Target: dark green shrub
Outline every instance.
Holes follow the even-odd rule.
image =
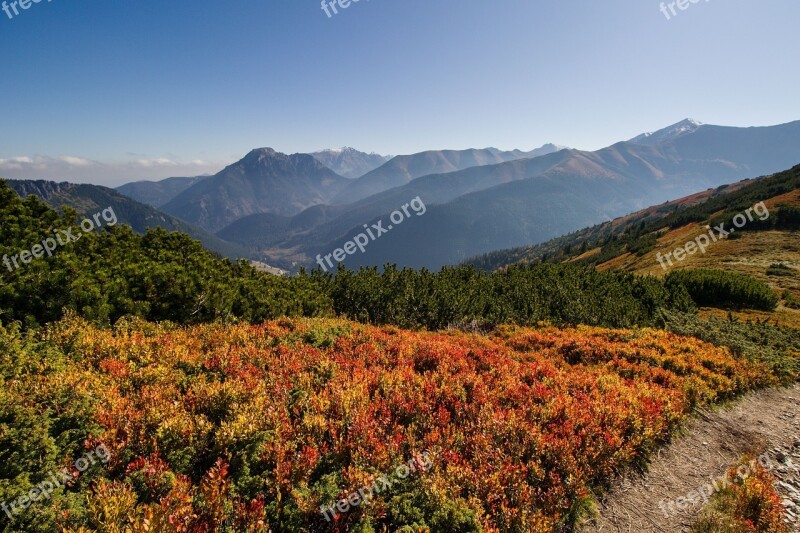
[[[797,271],[794,269],[782,263],[775,263],[770,266],[767,270],[767,275],[772,276],[777,276],[792,277],[796,275]]]
[[[787,290],[785,290],[781,297],[784,301],[785,306],[791,309],[800,309],[800,299],[796,298],[792,293]]]
[[[775,225],[776,229],[787,230],[796,230],[800,229],[800,207],[782,206],[777,211],[775,219]]]
[[[666,277],[665,282],[669,288],[678,285],[684,286],[696,304],[702,307],[715,307],[739,309],[748,308],[771,311],[775,309],[779,300],[777,296],[767,284],[745,274],[709,269],[686,269],[672,272]]]
[[[678,285],[668,287],[655,277],[642,277],[620,272],[599,272],[592,267],[558,264],[541,264],[533,266],[517,266],[489,274],[470,267],[447,267],[436,273],[387,266],[382,273],[376,268],[364,268],[354,272],[340,269],[336,275],[315,270],[311,275],[312,283],[323,289],[333,303],[336,313],[354,320],[376,324],[392,324],[408,328],[443,329],[473,323],[484,329],[500,323],[534,325],[540,322],[568,325],[582,324],[617,327],[628,327],[653,324],[659,309],[668,308],[688,311],[695,307],[685,287]]]
[[[115,226],[104,230],[82,234],[79,240],[57,248],[52,256],[36,259],[18,269],[0,268],[0,323],[19,321],[29,327],[58,320],[65,310],[71,310],[94,322],[109,324],[126,315],[139,316],[152,321],[170,321],[178,323],[243,320],[257,322],[282,316],[318,316],[332,313],[330,302],[306,277],[282,278],[257,272],[244,261],[235,262],[217,257],[185,234],[156,229],[141,237],[126,226]],[[53,228],[65,230],[76,225],[77,213],[67,208],[61,215],[33,195],[23,200],[0,180],[0,256],[14,257],[53,234]]]
[[[638,256],[642,256],[653,250],[656,247],[658,238],[655,234],[649,234],[641,237],[635,241],[628,245],[628,251]]]

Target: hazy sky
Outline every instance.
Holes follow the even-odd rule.
[[[11,19],[0,10],[0,177],[59,179],[111,184],[137,179],[215,172],[255,147],[269,146],[289,154],[345,145],[386,154],[410,153],[428,149],[482,147],[530,149],[551,142],[591,150],[691,117],[706,123],[747,126],[776,124],[800,119],[797,23],[800,17],[798,0],[702,0],[668,20],[655,0],[361,0],[328,19],[318,0],[43,0]]]

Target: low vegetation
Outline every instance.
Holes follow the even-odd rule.
[[[697,305],[703,307],[713,307],[739,309],[744,308],[772,311],[776,308],[779,301],[778,297],[767,284],[745,274],[709,269],[685,269],[672,272],[666,278],[666,286],[670,287],[675,285],[684,287]]]
[[[784,511],[781,500],[774,487],[775,478],[759,466],[757,471],[744,479],[738,478],[736,468],[731,469],[727,477],[735,482],[716,494],[705,508],[701,517],[691,528],[691,533],[788,533],[789,530],[783,519]]]
[[[330,312],[330,302],[304,278],[287,279],[256,272],[245,261],[234,263],[206,251],[201,245],[184,234],[156,229],[141,237],[126,226],[115,226],[102,231],[82,234],[79,240],[58,248],[52,256],[36,259],[17,270],[10,270],[0,265],[0,318],[4,324],[18,320],[29,328],[59,319],[67,308],[97,323],[112,324],[123,316],[136,315],[152,320],[168,320],[188,323],[240,319],[255,322],[286,315],[314,316]],[[22,201],[4,182],[0,182],[0,256],[18,254],[59,230],[76,227],[77,213],[69,209],[60,214],[32,195]]]
[[[217,324],[181,327],[125,319],[112,328],[99,328],[72,316],[39,332],[21,333],[16,327],[0,329],[0,343],[6,356],[0,362],[0,435],[3,453],[0,500],[11,501],[101,442],[110,452],[111,460],[80,475],[71,486],[56,490],[48,501],[34,502],[3,529],[35,532],[68,531],[258,531],[549,532],[578,518],[591,494],[615,473],[643,462],[692,410],[777,381],[768,368],[705,343],[661,331],[500,327],[487,337],[459,332],[431,333],[368,326],[340,320],[279,320],[257,326]],[[367,505],[355,506],[329,524],[320,511],[425,451],[433,467],[392,485]]]
[[[386,267],[382,273],[375,268],[356,271],[341,270],[336,274],[325,274],[315,271],[311,276],[312,281],[331,297],[335,313],[364,323],[397,325],[403,327],[435,330],[475,322],[490,325],[509,323],[527,325],[548,322],[560,325],[596,325],[614,327],[629,327],[637,325],[651,325],[656,321],[658,309],[665,308],[687,311],[695,307],[685,288],[677,284],[666,286],[655,278],[614,272],[602,273],[592,268],[572,265],[541,265],[534,267],[519,266],[488,274],[471,267],[444,268],[438,273]]]
[[[767,270],[767,275],[770,276],[793,277],[797,275],[797,270],[783,263],[773,263]]]
[[[782,294],[782,298],[785,306],[791,309],[800,309],[800,300],[787,290]]]
[[[700,339],[715,345],[728,348],[734,356],[767,365],[771,370],[783,383],[788,384],[800,379],[800,331],[795,329],[772,324],[766,321],[740,321],[731,316],[726,320],[717,318],[700,319],[696,314],[662,311],[662,322],[660,326],[675,333]]]

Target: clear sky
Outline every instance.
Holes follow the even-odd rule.
[[[42,0],[10,18],[0,10],[0,177],[59,179],[116,185],[127,180],[215,172],[255,147],[269,146],[289,154],[345,145],[386,154],[411,153],[428,149],[487,147],[531,149],[547,142],[591,150],[691,117],[706,123],[743,126],[776,124],[800,119],[800,42],[797,38],[798,0],[701,0],[667,20],[656,0],[362,0],[328,18],[318,0]]]

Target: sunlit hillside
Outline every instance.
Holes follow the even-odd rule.
[[[666,269],[662,267],[657,258],[658,254],[663,256],[708,232],[707,226],[712,225],[710,218],[707,222],[693,223],[670,229],[660,236],[654,249],[640,256],[628,252],[598,265],[599,270],[620,269],[637,273],[662,276],[678,268],[709,268],[746,273],[769,284],[776,293],[782,296],[781,303],[776,311],[767,313],[749,310],[738,313],[744,318],[774,319],[789,325],[800,326],[800,234],[797,229],[776,229],[752,231],[744,231],[708,246],[705,253],[695,253],[678,262],[673,260],[673,265],[662,259]],[[765,204],[771,213],[777,212],[783,207],[793,207],[800,210],[800,190],[793,191],[765,200]],[[721,311],[707,310],[709,314],[721,315]],[[719,211],[713,218],[723,214]]]

